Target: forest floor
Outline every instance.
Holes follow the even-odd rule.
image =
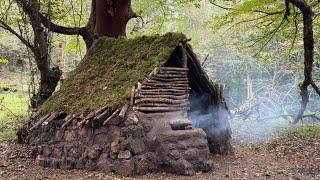
[[[262,143],[248,144],[242,144],[234,143],[234,154],[225,156],[217,155],[212,157],[215,170],[208,173],[199,173],[194,176],[188,177],[163,173],[151,174],[136,177],[136,179],[320,179],[320,138],[318,129],[316,136],[308,134],[303,137],[299,137],[299,134],[291,134],[288,136],[284,136],[270,140],[267,140]],[[3,147],[0,153],[0,179],[131,179],[109,174],[96,172],[73,170],[69,171],[61,170],[57,170],[40,167],[34,164],[34,160],[29,158],[28,150],[25,146],[16,144],[12,142],[7,142]]]

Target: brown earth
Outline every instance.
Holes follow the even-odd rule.
[[[320,139],[311,139],[307,140],[278,138],[259,144],[234,145],[235,149],[234,155],[220,156],[212,156],[215,166],[215,171],[208,173],[199,173],[192,177],[172,175],[164,173],[151,174],[136,177],[136,179],[320,179]],[[131,179],[109,174],[96,172],[73,170],[69,171],[49,169],[35,165],[34,160],[30,158],[28,149],[24,146],[9,142],[1,149],[0,158],[0,179]]]

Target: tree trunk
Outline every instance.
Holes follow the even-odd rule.
[[[54,92],[58,82],[59,82],[62,72],[58,67],[50,68],[49,53],[48,48],[49,46],[47,33],[46,33],[42,24],[41,17],[38,12],[40,12],[40,6],[37,0],[33,0],[29,1],[29,4],[26,4],[25,1],[19,0],[18,3],[22,8],[24,12],[28,15],[34,34],[34,39],[33,46],[32,50],[34,54],[36,63],[38,68],[40,72],[40,83],[38,92],[35,99],[32,99],[32,101],[36,101],[31,103],[35,109],[39,108],[52,94]]]
[[[291,3],[295,6],[302,12],[303,18],[303,31],[304,53],[304,80],[300,86],[302,100],[300,109],[297,115],[294,119],[292,123],[294,124],[300,121],[302,118],[308,102],[309,101],[309,97],[308,86],[312,85],[314,89],[317,89],[317,87],[314,83],[312,77],[312,73],[314,58],[314,47],[313,26],[313,13],[311,8],[307,3],[306,1],[302,0],[286,0],[286,3]],[[286,7],[289,8],[289,6]]]
[[[131,18],[136,17],[136,16],[131,7],[131,0],[96,0],[95,9],[96,14],[95,35],[99,37],[104,36],[115,37],[126,36],[126,27],[127,23]]]

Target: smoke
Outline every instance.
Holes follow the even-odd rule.
[[[193,97],[192,96],[189,98],[191,107],[191,111],[189,112],[188,113],[189,118],[192,122],[193,127],[196,128],[200,128],[204,129],[207,134],[208,135],[218,137],[222,134],[228,133],[230,130],[230,126],[228,120],[229,118],[230,120],[230,114],[225,109],[221,108],[218,109],[213,107],[212,106],[208,107],[205,106],[208,96],[204,94],[205,95]],[[217,117],[218,116],[224,119],[225,120],[220,121]]]
[[[211,52],[203,65],[209,77],[218,83],[225,85],[224,94],[227,104],[233,115],[233,118],[229,120],[231,126],[233,142],[237,144],[250,143],[258,143],[275,138],[284,132],[287,128],[291,126],[290,120],[299,111],[301,97],[300,96],[299,83],[303,77],[302,72],[296,67],[292,66],[292,62],[276,60],[266,63],[243,54],[226,49],[222,49]],[[196,127],[209,127],[212,120],[212,112],[203,112],[199,111],[189,113],[190,118]],[[319,114],[320,110],[320,105],[319,97],[312,91],[310,91],[310,100],[306,114]],[[214,125],[213,131],[223,131],[226,127]],[[202,96],[199,100],[202,101]]]

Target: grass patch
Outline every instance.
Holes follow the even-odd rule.
[[[0,131],[0,147],[2,147],[2,144],[6,141],[14,137],[15,135],[15,131],[12,129],[5,129],[7,130]]]
[[[168,59],[174,49],[178,44],[183,35],[176,33],[169,33],[163,36],[145,36],[133,39],[128,39],[100,38],[89,51],[77,68],[72,72],[69,77],[61,87],[62,88],[46,101],[42,108],[43,113],[47,113],[55,111],[66,111],[70,113],[81,113],[86,114],[99,108],[105,106],[112,108],[120,108],[124,103],[130,99],[131,90],[133,86],[140,82],[158,65],[160,61]]]
[[[306,139],[320,138],[320,125],[296,125],[298,126],[293,126],[285,131],[282,136],[287,138],[291,138]]]
[[[16,91],[18,92],[14,92],[2,93],[0,95],[0,148],[2,144],[2,143],[7,140],[13,137],[15,133],[16,123],[17,125],[17,120],[24,119],[28,117],[28,98],[27,94],[22,92],[23,91]]]

